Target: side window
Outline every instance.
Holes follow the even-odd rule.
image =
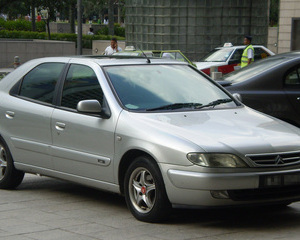
[[[293,68],[286,74],[284,81],[285,79],[285,85],[291,86],[295,86],[295,85],[299,86],[300,84],[300,75],[299,77],[300,71],[300,66],[297,66]]]
[[[184,57],[184,56],[179,53],[181,52],[177,52],[175,53],[176,55],[175,54],[176,58],[175,56],[176,60],[178,60],[184,62],[188,62]]]
[[[64,85],[63,89],[61,102],[61,106],[73,109],[76,109],[78,102],[82,100],[95,99],[99,101],[102,106],[103,102],[103,93],[97,78],[94,72],[90,67],[82,65],[74,64],[70,66]]]
[[[52,103],[54,95],[55,86],[59,79],[65,65],[64,63],[45,63],[36,67],[27,74],[23,79],[20,87],[19,96],[21,96],[48,103]]]
[[[162,58],[173,59],[175,59],[175,53],[164,52],[163,54],[162,52]]]
[[[236,49],[230,60],[229,64],[233,64],[240,63],[241,61],[242,54],[244,50],[245,49]]]
[[[264,50],[261,48],[254,48],[254,60],[259,60],[267,57],[270,56],[269,53],[268,53]]]

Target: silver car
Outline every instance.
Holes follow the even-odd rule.
[[[289,204],[300,199],[300,130],[286,123],[253,110],[243,105],[216,83],[188,64],[162,59],[129,59],[74,57],[36,59],[24,64],[0,81],[0,187],[5,189],[17,187],[22,181],[24,173],[36,173],[75,182],[99,189],[124,194],[129,209],[137,219],[149,222],[161,221],[167,217],[172,207],[202,207],[259,204]]]

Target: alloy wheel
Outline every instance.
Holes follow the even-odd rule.
[[[7,157],[6,152],[4,147],[0,145],[0,180],[2,180],[4,178],[7,167]]]
[[[129,188],[129,192],[130,200],[132,204],[137,211],[141,213],[146,213],[150,212],[153,207],[155,203],[156,197],[156,189],[154,179],[152,175],[146,168],[140,168],[142,167],[135,169],[132,173],[130,177]]]

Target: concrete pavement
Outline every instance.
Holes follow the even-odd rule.
[[[136,239],[151,240],[181,240],[210,239],[214,240],[235,239],[299,239],[300,233],[300,203],[295,203],[286,208],[280,209],[273,207],[237,209],[207,210],[174,210],[168,222],[160,224],[150,224],[137,221],[131,214],[127,208],[123,197],[117,195],[96,190],[54,179],[27,174],[24,180],[17,190],[0,190],[0,240],[106,240]]]

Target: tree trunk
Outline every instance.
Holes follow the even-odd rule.
[[[109,0],[108,14],[109,26],[108,24],[109,31],[109,35],[112,35],[113,37],[114,33],[114,0]]]
[[[71,33],[75,33],[75,12],[76,4],[70,3],[69,6],[69,15],[70,31]]]
[[[50,18],[48,17],[45,21],[47,28],[48,36],[48,40],[51,40],[50,27]]]
[[[35,17],[36,19],[35,10],[35,6],[33,2],[31,5],[31,13],[32,27],[32,31],[36,31],[36,20]]]

